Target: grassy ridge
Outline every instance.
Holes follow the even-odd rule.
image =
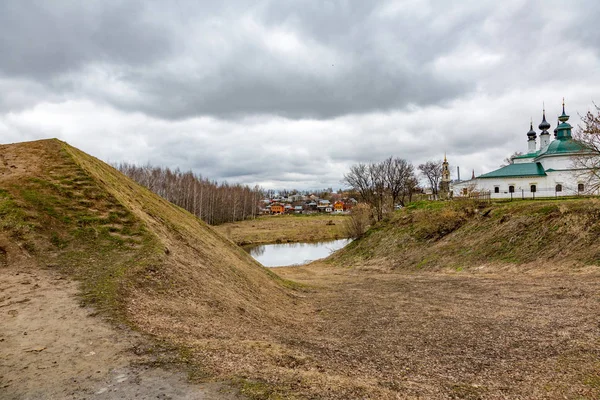
[[[106,164],[58,140],[44,140],[2,146],[0,169],[0,234],[38,264],[59,269],[81,281],[84,300],[109,314],[158,332],[157,324],[169,331],[177,324],[171,321],[188,308],[194,308],[197,314],[214,317],[215,330],[219,322],[245,326],[235,319],[240,316],[248,325],[256,325],[256,321],[265,318],[264,325],[272,318],[280,318],[290,297],[285,286],[293,286],[259,265],[241,249],[186,211],[153,194]],[[163,304],[156,300],[161,297],[166,298]]]
[[[397,212],[387,220],[373,227],[363,238],[354,242],[334,257],[334,261],[346,264],[375,264],[396,269],[434,269],[445,268],[458,269],[478,267],[493,264],[541,266],[551,263],[567,263],[581,265],[598,264],[600,257],[600,248],[596,242],[600,229],[600,201],[596,199],[572,199],[568,200],[545,200],[506,202],[483,204],[467,201],[418,203]]]
[[[39,263],[50,268],[56,268],[77,278],[82,282],[82,295],[85,302],[94,304],[97,308],[115,316],[123,314],[122,302],[127,274],[132,274],[152,263],[158,262],[159,246],[157,238],[149,232],[141,222],[115,198],[100,187],[81,167],[77,165],[59,141],[46,141],[15,145],[10,149],[19,155],[33,149],[40,167],[35,173],[3,179],[0,191],[0,230]]]

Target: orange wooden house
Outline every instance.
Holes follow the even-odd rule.
[[[271,214],[283,214],[285,211],[285,209],[283,205],[279,203],[272,203],[270,207]]]
[[[341,201],[336,201],[333,206],[333,211],[336,212],[343,212],[345,208],[345,206],[343,202]]]

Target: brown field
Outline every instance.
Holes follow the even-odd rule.
[[[310,285],[313,289],[306,295],[315,315],[295,337],[287,339],[289,346],[302,355],[294,371],[300,382],[295,390],[329,398],[518,399],[598,399],[600,395],[600,325],[598,321],[600,306],[600,273],[597,268],[577,273],[522,273],[511,271],[499,273],[427,273],[395,273],[349,270],[318,264],[305,267],[276,269],[282,276]]]
[[[345,215],[336,215],[315,214],[311,215],[285,215],[263,216],[255,219],[225,224],[213,227],[239,245],[294,242],[313,242],[339,239],[347,237],[345,229]]]

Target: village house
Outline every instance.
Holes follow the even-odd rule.
[[[333,211],[336,212],[340,212],[340,213],[344,211],[344,203],[341,201],[336,201],[333,206]]]
[[[323,200],[323,199],[318,201],[317,209],[319,212],[330,213],[331,213],[333,209],[331,204],[329,200]]]
[[[347,212],[349,212],[357,203],[358,205],[358,201],[353,198],[348,198],[343,200],[344,211]]]
[[[270,212],[272,215],[276,215],[283,214],[285,211],[284,205],[280,203],[272,203],[270,206]]]
[[[262,204],[270,203],[270,204],[260,208],[261,214],[270,214],[274,215],[285,214],[307,214],[319,212],[322,213],[340,213],[349,212],[353,206],[357,204],[356,200],[352,198],[346,198],[340,199],[339,195],[336,201],[332,204],[331,200],[321,199],[314,195],[308,196],[293,195],[288,198],[277,196],[271,199],[264,199],[259,202]],[[291,203],[283,201],[291,198],[300,199]],[[309,200],[310,197],[314,197],[314,200]]]

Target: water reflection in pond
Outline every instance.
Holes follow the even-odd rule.
[[[299,265],[306,264],[312,261],[326,257],[335,251],[342,248],[352,241],[352,239],[342,239],[332,241],[313,243],[291,243],[262,245],[244,248],[250,255],[263,265],[267,267]]]

